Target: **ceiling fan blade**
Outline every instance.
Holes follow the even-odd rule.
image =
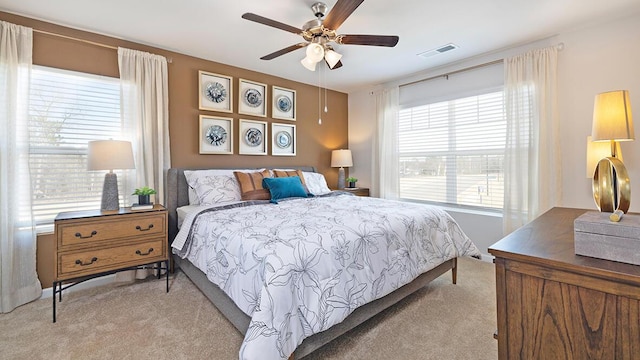
[[[328,29],[335,30],[347,19],[364,0],[338,0],[337,2],[329,12],[323,21],[323,26]]]
[[[399,40],[399,36],[375,35],[340,35],[336,38],[336,42],[340,44],[353,45],[365,45],[376,46],[393,47],[397,44]]]
[[[341,63],[340,59],[332,69],[329,64],[325,59],[325,61],[328,67],[332,70],[338,69],[339,68],[343,66],[342,61]]]
[[[251,13],[246,13],[241,16],[244,19],[256,22],[265,25],[277,28],[286,31],[296,34],[301,34],[303,31],[300,29],[280,22],[273,20]]]
[[[272,53],[264,56],[259,59],[263,60],[270,60],[290,52],[306,46],[308,44],[306,43],[297,43],[299,44],[292,45]]]

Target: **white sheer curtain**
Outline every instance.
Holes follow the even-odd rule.
[[[374,155],[373,172],[372,176],[373,188],[377,190],[379,197],[389,199],[397,199],[399,195],[399,161],[398,138],[399,96],[399,87],[393,87],[395,88],[385,89],[376,95],[376,129],[373,149]]]
[[[167,62],[165,57],[135,50],[118,48],[118,56],[121,84],[122,114],[123,122],[127,128],[131,130],[135,164],[135,183],[125,185],[130,195],[136,187],[147,186],[154,188],[157,192],[155,199],[157,203],[164,203],[164,178],[167,170],[170,166],[169,136],[168,125],[168,83]]]
[[[32,61],[32,29],[0,21],[0,98],[0,313],[10,312],[17,307],[40,297],[42,290],[36,271],[36,235],[31,210],[31,183],[29,169],[28,105],[30,77]]]
[[[525,224],[555,205],[561,198],[560,150],[558,137],[559,127],[556,111],[556,94],[557,48],[553,47],[535,50],[505,60],[505,101],[507,121],[507,139],[505,161],[503,228],[505,235]]]
[[[165,184],[166,172],[170,166],[169,126],[168,103],[168,75],[167,62],[165,57],[135,50],[118,48],[118,56],[121,84],[121,105],[123,122],[125,127],[130,130],[135,162],[135,181],[127,181],[124,187],[127,195],[131,194],[136,187],[149,186],[157,191],[155,198],[155,203],[164,203],[165,195]],[[146,272],[138,271],[137,278],[146,277]],[[118,280],[126,276],[118,276]]]

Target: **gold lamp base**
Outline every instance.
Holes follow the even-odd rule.
[[[594,201],[601,212],[613,212],[620,210],[627,214],[630,204],[630,180],[625,166],[617,157],[607,157],[600,160],[597,165],[594,173],[592,185]]]

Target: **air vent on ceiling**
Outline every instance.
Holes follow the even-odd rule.
[[[429,58],[433,56],[437,55],[454,50],[458,48],[458,46],[452,43],[450,43],[439,47],[435,49],[429,50],[418,54],[418,56],[425,58]]]

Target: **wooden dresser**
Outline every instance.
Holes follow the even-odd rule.
[[[53,321],[56,322],[56,294],[62,302],[62,291],[70,286],[89,279],[148,264],[157,264],[156,269],[161,269],[164,262],[164,270],[168,269],[167,209],[160,205],[155,205],[153,209],[132,211],[129,207],[114,211],[81,211],[59,213],[55,220],[55,234],[56,238],[53,305]],[[72,283],[63,288],[62,283]],[[167,272],[167,291],[168,293],[168,271]]]
[[[497,332],[499,359],[640,359],[640,266],[574,255],[573,220],[588,210],[563,208],[553,208],[529,224],[514,232],[490,247],[489,252],[495,256],[497,304]]]

